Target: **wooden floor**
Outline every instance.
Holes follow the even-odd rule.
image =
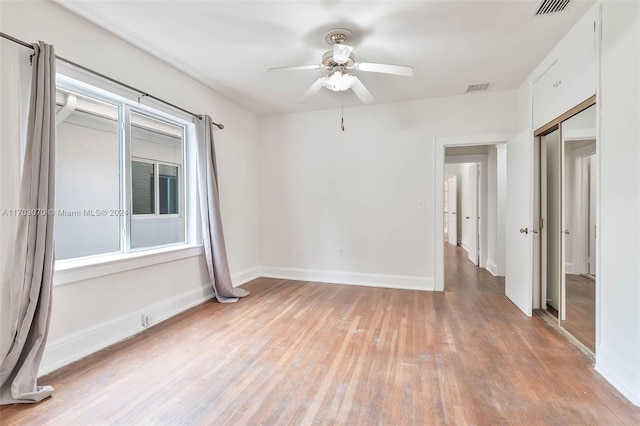
[[[22,405],[1,408],[0,421],[4,425],[20,424],[81,425],[110,424],[142,425],[155,424],[267,425],[328,424],[368,425],[495,424],[640,424],[640,410],[621,397],[592,367],[586,358],[540,318],[527,318],[504,297],[503,281],[472,265],[460,249],[446,248],[446,292],[425,292],[261,279],[249,283],[250,297],[229,306],[210,301],[152,328],[138,336],[78,362],[41,379],[41,383],[55,386],[55,396],[34,406]]]
[[[566,320],[562,322],[562,326],[577,339],[593,352],[595,352],[595,292],[596,284],[594,279],[585,276],[579,275],[566,274],[565,284],[566,290]]]

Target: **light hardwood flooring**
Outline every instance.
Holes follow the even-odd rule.
[[[156,424],[267,425],[330,424],[358,425],[507,424],[640,424],[640,409],[628,402],[593,369],[590,361],[540,318],[526,318],[504,295],[503,282],[465,260],[462,249],[447,247],[446,292],[426,292],[300,282],[275,279],[258,279],[244,286],[252,295],[236,304],[204,303],[139,335],[64,368],[40,380],[57,388],[53,397],[38,404],[3,407],[0,412],[0,424],[94,425],[98,424],[143,425]]]
[[[581,275],[566,274],[565,284],[566,288],[566,320],[562,322],[563,327],[593,352],[595,352],[595,292],[596,284],[594,279]]]

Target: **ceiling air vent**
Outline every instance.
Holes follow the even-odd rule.
[[[535,16],[545,15],[563,11],[567,6],[571,0],[543,0],[536,11]]]
[[[483,83],[479,84],[472,84],[468,86],[466,93],[469,93],[482,91],[486,91],[490,88],[491,84],[492,83]]]

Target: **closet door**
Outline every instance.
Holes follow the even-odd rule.
[[[595,307],[596,279],[595,270],[590,268],[590,264],[595,264],[595,195],[596,115],[596,107],[593,105],[561,123],[562,137],[562,224],[561,228],[562,250],[562,303],[561,326],[589,349],[595,352]]]

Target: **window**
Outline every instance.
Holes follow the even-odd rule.
[[[57,114],[56,219],[55,224],[56,260],[135,251],[186,243],[187,230],[185,188],[186,129],[192,124],[88,86],[72,84],[65,79],[57,89]]]
[[[165,164],[157,162],[151,162],[141,159],[132,159],[131,163],[132,185],[132,201],[133,215],[175,215],[179,214],[179,196],[180,192],[179,185],[179,165]],[[155,170],[158,170],[157,179],[157,184]],[[158,205],[157,207],[154,200],[158,200]]]

